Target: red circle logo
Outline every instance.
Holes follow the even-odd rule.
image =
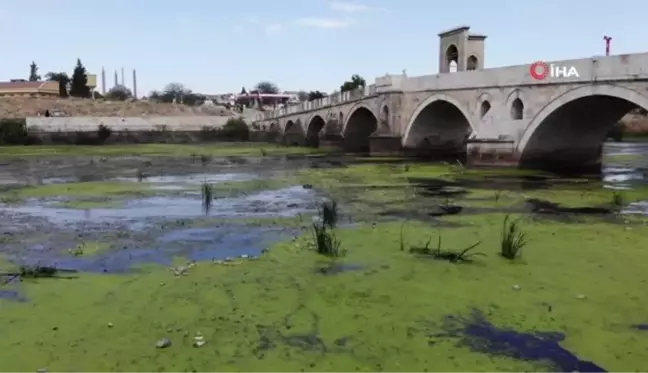
[[[538,80],[542,80],[546,78],[549,74],[550,71],[549,66],[547,63],[541,61],[537,61],[530,65],[530,74],[533,79]]]

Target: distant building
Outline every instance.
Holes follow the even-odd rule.
[[[297,95],[293,94],[268,94],[253,92],[244,94],[240,94],[236,96],[236,103],[248,106],[257,101],[260,101],[262,106],[276,106],[284,104],[289,104],[299,102]]]
[[[55,81],[41,81],[33,82],[21,80],[13,80],[9,82],[0,82],[0,97],[59,97],[59,84]]]
[[[59,83],[56,81],[39,81],[33,82],[22,79],[14,79],[8,82],[0,82],[0,97],[59,97]],[[96,75],[88,74],[87,76],[88,86],[93,93],[96,86]]]

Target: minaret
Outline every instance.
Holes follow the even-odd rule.
[[[124,69],[122,66],[121,71],[121,85],[125,87],[124,73]]]
[[[133,88],[132,90],[133,96],[136,100],[137,98],[137,82],[136,71],[134,68],[132,72]]]
[[[105,70],[102,66],[102,95],[104,95],[105,97],[106,91],[106,79]]]
[[[114,87],[115,87],[119,85],[118,79],[118,75],[117,70],[115,70],[114,75]]]

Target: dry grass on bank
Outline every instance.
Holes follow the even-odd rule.
[[[50,98],[0,97],[0,118],[13,118],[43,115],[46,110],[63,112],[68,116],[104,116],[108,117],[161,116],[194,116],[211,115],[228,116],[235,114],[221,106],[211,107],[194,107],[178,104],[159,103],[143,101],[126,102],[114,101],[67,98],[69,99]]]
[[[629,114],[624,116],[620,122],[623,125],[625,133],[636,133],[634,134],[643,133],[648,133],[648,117],[644,115],[638,114]]]

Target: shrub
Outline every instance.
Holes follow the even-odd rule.
[[[107,126],[101,123],[98,127],[97,131],[97,135],[100,141],[103,143],[111,136],[112,132],[112,130]]]
[[[219,130],[217,128],[210,126],[202,126],[200,132],[200,139],[204,141],[214,140],[218,139],[219,134]]]
[[[28,137],[26,125],[26,119],[22,118],[10,118],[6,119],[0,119],[0,144],[7,145],[23,145],[27,143]]]
[[[223,127],[220,132],[223,138],[228,140],[239,141],[248,141],[250,137],[250,130],[246,122],[241,118],[230,118]]]

